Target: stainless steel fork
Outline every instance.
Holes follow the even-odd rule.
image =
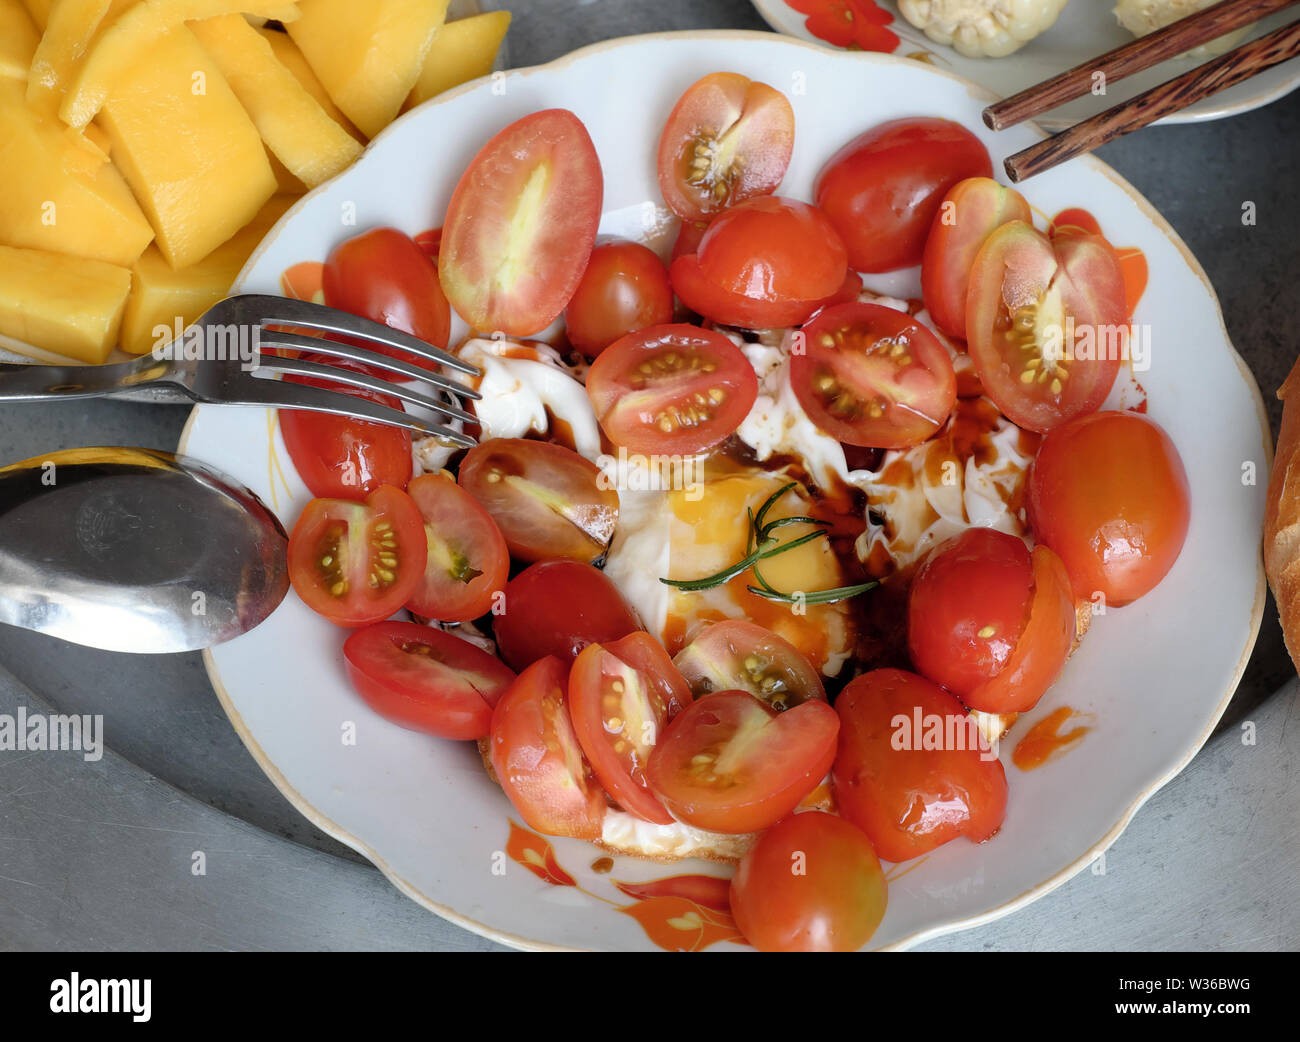
[[[475,441],[461,431],[339,391],[272,379],[277,373],[312,377],[383,393],[452,420],[475,422],[455,399],[480,399],[478,392],[438,372],[355,345],[294,332],[291,327],[313,329],[387,347],[470,376],[480,376],[480,369],[397,329],[311,302],[268,295],[249,294],[229,297],[212,306],[166,349],[126,362],[94,366],[0,363],[0,401],[41,401],[113,396],[160,401],[304,409],[392,425],[473,448]],[[434,386],[432,394],[374,376],[304,359],[260,353],[251,362],[244,351],[231,349],[237,344],[308,352],[357,363]],[[185,348],[201,338],[198,351]]]

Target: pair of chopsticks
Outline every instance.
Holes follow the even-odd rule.
[[[1008,157],[1003,164],[1011,181],[1018,182],[1104,144],[1300,54],[1300,20],[1235,49],[1104,112]],[[1014,95],[983,110],[984,123],[994,131],[1010,127],[1090,92],[1099,72],[1108,85],[1296,3],[1300,0],[1224,0],[1214,5]]]

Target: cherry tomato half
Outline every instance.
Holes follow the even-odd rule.
[[[383,622],[354,631],[343,647],[349,677],[356,690],[375,711],[406,728],[453,740],[476,740],[489,734],[493,708],[516,675],[495,657],[456,636],[430,627],[408,622]]]
[[[787,815],[823,780],[834,758],[839,725],[834,711],[825,702],[809,701],[779,714],[746,691],[721,691],[701,697],[679,714],[651,753],[647,777],[653,791],[676,818],[699,828],[728,833],[747,833],[767,828]]]
[[[495,593],[504,589],[508,576],[510,559],[506,543],[493,519],[474,498],[458,486],[450,475],[444,472],[424,475],[410,482],[408,493],[422,514],[428,551],[425,571],[421,583],[406,606],[420,616],[446,622],[461,622],[477,618],[490,611]]]
[[[790,815],[766,832],[739,862],[731,883],[730,904],[735,921],[747,940],[762,952],[855,951],[868,942],[884,916],[887,900],[887,886],[878,858],[867,836],[857,827],[837,816],[817,810]]]
[[[672,717],[691,700],[690,690],[660,643],[645,632],[636,632],[610,644],[591,644],[577,656],[570,674],[568,691],[575,734],[603,788],[623,809],[649,822],[665,825],[674,821],[651,791],[644,772],[651,752]]]
[[[814,186],[814,200],[825,212],[847,247],[850,267],[859,272],[883,272],[920,264],[928,234],[945,193],[958,181],[972,177],[991,177],[993,167],[987,150],[975,136],[955,122],[933,118],[910,118],[886,122],[864,133],[844,146],[823,168]]]
[[[278,417],[282,437],[295,469],[312,495],[321,498],[361,498],[381,485],[406,486],[412,475],[412,438],[410,432],[385,424],[375,423],[306,410],[279,410]],[[338,391],[401,411],[405,408],[397,398],[327,380],[287,375],[285,381]],[[331,359],[330,364],[359,371],[364,367]]]
[[[864,830],[881,858],[898,863],[921,855],[961,835],[979,843],[997,833],[1006,812],[1007,786],[1004,768],[997,758],[985,758],[974,733],[973,719],[955,697],[919,675],[895,669],[880,669],[858,676],[840,693],[835,706],[841,722],[840,748],[832,770],[840,814]],[[925,741],[933,726],[939,728],[939,742]],[[949,744],[945,738],[950,732],[959,740]]]
[[[1029,615],[1018,643],[1004,669],[972,690],[965,700],[971,708],[995,714],[1023,713],[1033,708],[1059,675],[1076,637],[1078,617],[1068,575],[1059,556],[1046,545],[1034,546],[1031,556],[1033,569],[1034,592]]]
[[[590,563],[603,555],[614,532],[619,512],[618,492],[604,486],[599,468],[576,452],[556,444],[529,439],[488,439],[468,452],[459,469],[459,483],[496,521],[512,554],[526,562],[562,558]]]
[[[550,560],[533,564],[510,581],[506,588],[504,613],[494,618],[494,630],[503,659],[519,671],[541,658],[554,654],[568,666],[588,644],[610,643],[644,628],[613,582],[601,571],[587,564],[564,560]]]
[[[747,199],[773,192],[783,179],[792,154],[794,137],[794,115],[789,101],[778,90],[735,73],[720,72],[705,77],[688,88],[669,115],[658,146],[658,179],[664,199],[671,210],[684,220],[699,221]]]
[[[687,307],[720,324],[753,329],[766,329],[800,324],[843,287],[849,269],[843,244],[827,217],[813,205],[778,196],[759,196],[729,209],[713,220],[701,239],[697,252],[676,258],[669,269],[674,289]]]
[[[1097,410],[1111,389],[1119,369],[1121,347],[1126,331],[1126,302],[1123,278],[1114,251],[1105,240],[1081,232],[1051,240],[1023,221],[1011,221],[992,232],[977,255],[968,284],[966,328],[969,354],[986,393],[1015,424],[1041,434],[1076,416]]]
[[[475,330],[525,337],[542,330],[561,314],[576,290],[593,248],[602,208],[603,180],[599,159],[584,124],[568,109],[549,109],[529,115],[506,127],[488,142],[470,164],[452,193],[440,239],[438,267],[444,289],[455,311]]]
[[[1005,669],[1028,618],[1033,579],[1030,551],[1021,538],[999,531],[975,526],[937,546],[925,558],[912,580],[908,605],[908,648],[917,671],[963,699],[978,685]]]
[[[1055,429],[1044,438],[1028,478],[1027,511],[1036,539],[1059,553],[1078,599],[1091,601],[1099,592],[1111,606],[1125,605],[1150,591],[1163,579],[1180,555],[1190,524],[1190,491],[1181,457],[1167,433],[1150,418],[1134,413],[1106,411],[1082,417]]]
[[[622,337],[599,356],[587,374],[587,392],[600,425],[611,441],[635,453],[692,455],[719,444],[739,427],[756,400],[759,385],[753,368],[739,348],[721,333],[689,325],[659,325]]]
[[[565,311],[566,331],[571,344],[588,358],[594,358],[613,342],[634,331],[671,322],[673,315],[673,293],[667,269],[658,256],[645,246],[630,241],[601,244],[593,250],[585,272]]]
[[[809,700],[827,701],[819,672],[797,648],[778,634],[745,620],[726,620],[711,624],[672,660],[696,696],[722,690],[745,690],[780,712]]]
[[[1014,219],[1032,224],[1032,213],[1023,196],[987,177],[973,177],[959,182],[948,191],[936,212],[925,246],[922,262],[921,282],[925,305],[938,328],[948,336],[964,340],[966,336],[966,300],[971,270],[979,250],[992,232]]]
[[[326,305],[388,325],[444,349],[450,340],[450,309],[439,280],[437,266],[410,237],[395,229],[384,227],[371,230],[344,241],[329,254],[322,273],[322,286]],[[360,346],[435,371],[438,365],[397,349],[366,342]],[[372,374],[391,379],[393,374],[375,369]]]
[[[956,399],[956,378],[950,355],[933,333],[901,311],[874,304],[855,302],[825,308],[803,328],[803,350],[791,353],[790,384],[807,415],[819,428],[843,442],[860,446],[893,449],[917,444],[936,432],[949,416]]]
[[[607,809],[606,797],[595,779],[574,733],[566,698],[567,666],[555,657],[545,657],[526,669],[504,693],[492,714],[490,737],[491,762],[500,784],[527,825],[540,833],[592,840],[600,838],[602,822]]]
[[[423,577],[427,555],[423,521],[418,508],[406,493],[394,486],[382,486],[370,494],[363,503],[340,499],[313,499],[304,510],[291,533],[288,555],[291,584],[307,606],[340,626],[355,627],[387,619],[408,601]]]
[[[969,707],[992,713],[1024,712],[1033,707],[1056,679],[1069,654],[1076,630],[1075,606],[1061,560],[1047,546],[1036,547],[1032,554],[1021,538],[987,528],[972,528],[934,548],[918,569],[911,586],[908,610],[908,647],[917,671],[948,689]]]

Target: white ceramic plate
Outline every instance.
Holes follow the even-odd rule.
[[[1099,618],[1058,684],[1022,728],[1061,703],[1095,716],[1097,728],[1063,758],[1029,774],[1006,763],[1012,789],[1005,828],[987,845],[952,842],[924,860],[893,868],[888,912],[873,943],[891,948],[996,918],[1042,895],[1097,858],[1147,798],[1181,769],[1205,741],[1237,684],[1259,627],[1264,595],[1259,533],[1270,448],[1259,391],[1228,340],[1214,295],[1198,265],[1159,214],[1102,163],[1086,157],[1033,179],[1024,194],[1045,213],[1084,204],[1116,242],[1145,250],[1152,276],[1136,318],[1154,328],[1153,367],[1143,375],[1152,415],[1169,430],[1188,467],[1194,510],[1187,545],[1176,567],[1157,590],[1134,605]],[[659,900],[633,900],[612,884],[693,873],[721,874],[720,866],[697,863],[667,866],[620,858],[607,875],[591,868],[601,852],[583,842],[556,840],[553,854],[575,885],[544,882],[545,842],[510,833],[511,807],[482,769],[474,746],[424,738],[383,721],[351,692],[340,661],[343,635],[291,596],[262,627],[207,654],[210,679],[240,736],[282,792],[319,827],[365,854],[408,894],[443,916],[490,937],[524,947],[633,949],[653,946],[642,922],[688,948],[726,935],[725,920],[661,883]],[[412,232],[439,225],[457,176],[487,137],[509,122],[543,107],[569,106],[586,122],[605,166],[607,215],[602,230],[629,233],[629,215],[651,215],[659,202],[653,156],[662,121],[681,92],[703,74],[727,68],[788,88],[796,111],[798,143],[783,193],[806,198],[818,167],[846,140],[875,123],[903,115],[939,113],[972,127],[999,156],[1035,140],[1027,127],[993,137],[978,121],[985,91],[919,63],[874,55],[848,55],[764,33],[692,33],[634,38],[591,47],[549,66],[509,73],[504,94],[481,82],[421,108],[383,133],[351,171],[302,200],[269,235],[240,277],[240,290],[278,292],[280,273],[296,261],[323,258],[337,241],[371,225],[392,224]],[[289,464],[272,415],[262,410],[196,408],[180,449],[227,471],[255,490],[290,525],[309,497]],[[877,284],[888,291],[920,295],[914,270]],[[1253,464],[1256,484],[1242,484],[1244,463]],[[342,741],[348,725],[355,725],[356,744]],[[340,223],[355,206],[356,226]]]
[[[915,56],[987,87],[1001,99],[1131,41],[1134,37],[1119,25],[1113,14],[1114,0],[1071,0],[1051,28],[1008,57],[979,59],[964,57],[951,47],[933,42],[899,14],[896,0],[879,0],[879,5],[895,16],[889,28],[902,40],[895,53],[900,56]],[[1300,61],[1292,59],[1159,121],[1172,124],[1211,120],[1234,115],[1262,106],[1300,87]],[[1110,85],[1105,96],[1085,96],[1038,118],[1039,125],[1049,130],[1061,130],[1191,69],[1205,60],[1178,58]],[[822,44],[806,27],[807,16],[789,6],[786,0],[751,0],[763,18],[777,31]],[[1286,10],[1258,23],[1245,39],[1254,39],[1294,19],[1294,13]]]

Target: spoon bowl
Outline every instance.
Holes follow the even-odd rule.
[[[59,451],[0,468],[0,621],[90,647],[132,653],[166,653],[196,650],[222,643],[258,625],[282,602],[288,587],[285,529],[255,494],[216,470],[185,456],[139,448],[103,447]]]

